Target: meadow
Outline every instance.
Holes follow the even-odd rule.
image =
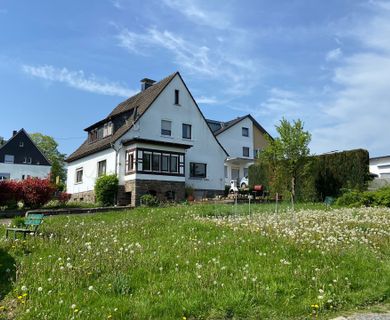
[[[225,319],[296,319],[331,318],[343,312],[388,303],[390,294],[390,210],[385,208],[327,209],[322,205],[300,205],[293,214],[285,204],[276,215],[273,205],[256,205],[251,207],[250,215],[248,205],[179,205],[165,208],[139,208],[127,211],[92,215],[47,217],[42,227],[40,235],[16,241],[4,239],[4,227],[0,227],[0,319]]]

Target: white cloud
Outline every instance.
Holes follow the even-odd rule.
[[[89,92],[100,94],[113,96],[128,97],[134,95],[136,91],[127,88],[115,82],[106,82],[100,81],[93,75],[87,77],[82,70],[78,71],[71,71],[66,68],[58,68],[48,65],[38,66],[22,65],[22,71],[34,77],[44,79],[53,82],[58,82],[66,84],[70,87]]]
[[[339,48],[335,48],[337,49],[330,50],[326,55],[326,61],[334,61],[339,60],[342,56],[343,54],[341,49]]]
[[[344,57],[342,64],[335,69],[333,81],[336,88],[331,94],[332,99],[323,110],[323,114],[329,125],[320,125],[313,131],[313,148],[320,152],[335,149],[367,148],[372,155],[379,155],[388,154],[390,150],[390,140],[387,132],[390,116],[390,92],[389,88],[390,78],[390,44],[386,40],[390,31],[390,6],[385,6],[381,3],[372,3],[373,17],[355,27],[353,27],[344,35],[360,42],[362,48],[355,53]]]
[[[219,9],[218,11],[209,9],[201,8],[199,1],[191,0],[163,0],[163,3],[170,8],[180,12],[190,20],[198,24],[207,26],[212,27],[218,29],[225,29],[230,26],[229,19],[223,11]]]
[[[217,104],[221,102],[214,96],[210,97],[203,96],[199,96],[201,97],[195,98],[195,99],[198,104],[202,104],[206,105]]]
[[[150,28],[144,33],[136,33],[123,28],[118,35],[119,45],[132,53],[143,55],[149,55],[153,49],[166,49],[174,58],[173,62],[190,73],[213,79],[221,80],[227,84],[225,93],[232,95],[240,95],[245,94],[249,91],[256,85],[259,72],[259,67],[257,63],[250,59],[238,58],[225,52],[217,50],[211,50],[206,46],[197,44],[193,41],[188,41],[184,39],[176,34],[166,30],[160,31],[154,28]]]

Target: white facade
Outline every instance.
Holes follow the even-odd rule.
[[[51,166],[23,164],[16,164],[0,163],[0,179],[4,178],[16,180],[23,180],[29,177],[46,178],[50,175]]]
[[[223,149],[218,143],[181,79],[178,73],[169,83],[157,98],[135,123],[131,129],[115,142],[114,147],[117,152],[112,148],[104,150],[71,162],[68,165],[67,192],[72,193],[84,192],[93,190],[98,173],[98,162],[106,159],[107,173],[115,173],[115,164],[117,164],[117,172],[121,186],[128,180],[150,180],[183,182],[197,190],[224,190],[224,161],[227,156]],[[127,150],[135,147],[145,147],[158,150],[164,150],[172,152],[181,152],[185,154],[185,177],[139,173],[125,174],[125,155]],[[138,138],[176,144],[191,145],[191,148],[158,145],[135,143],[129,146],[123,146],[122,141]],[[190,162],[206,164],[206,178],[194,178],[190,176]],[[161,120],[171,121],[171,136],[164,136],[161,132]],[[182,124],[191,124],[191,139],[182,138]],[[76,170],[83,167],[83,177],[82,182],[76,182]],[[179,106],[174,103],[175,90],[179,90]]]
[[[385,157],[371,158],[369,161],[369,169],[370,173],[378,175],[379,178],[383,178],[390,179],[390,156],[383,156]]]
[[[98,176],[98,162],[106,160],[106,174],[111,174],[115,173],[115,158],[116,152],[111,148],[93,154],[85,157],[81,159],[76,160],[68,164],[67,169],[67,192],[72,194],[75,193],[84,192],[93,190],[96,180]],[[82,182],[76,182],[76,171],[82,168]]]
[[[224,179],[225,184],[229,185],[231,180],[238,180],[238,184],[242,178],[248,175],[248,167],[254,163],[254,138],[253,136],[254,132],[253,123],[250,118],[246,117],[231,127],[217,135],[217,138],[229,154],[229,157],[225,160]],[[248,136],[243,136],[243,128],[247,128]],[[244,148],[248,148],[248,153],[244,156]]]

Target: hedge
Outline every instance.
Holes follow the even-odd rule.
[[[322,201],[327,196],[331,196],[338,197],[343,189],[365,190],[369,179],[369,155],[367,151],[362,149],[354,150],[346,151],[309,157],[303,160],[305,162],[302,172],[296,182],[296,194],[297,200],[306,201]],[[282,169],[275,173],[275,165],[265,161],[260,158],[256,163],[249,168],[249,183],[251,187],[257,184],[261,184],[265,186],[272,195],[276,192],[282,194],[289,193],[289,182],[285,172]],[[283,164],[279,164],[279,167],[283,168]]]

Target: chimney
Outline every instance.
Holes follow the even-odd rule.
[[[141,91],[143,91],[152,86],[156,81],[153,80],[148,78],[145,78],[141,80]]]
[[[13,135],[11,136],[15,136],[17,134],[17,130],[13,130]]]

